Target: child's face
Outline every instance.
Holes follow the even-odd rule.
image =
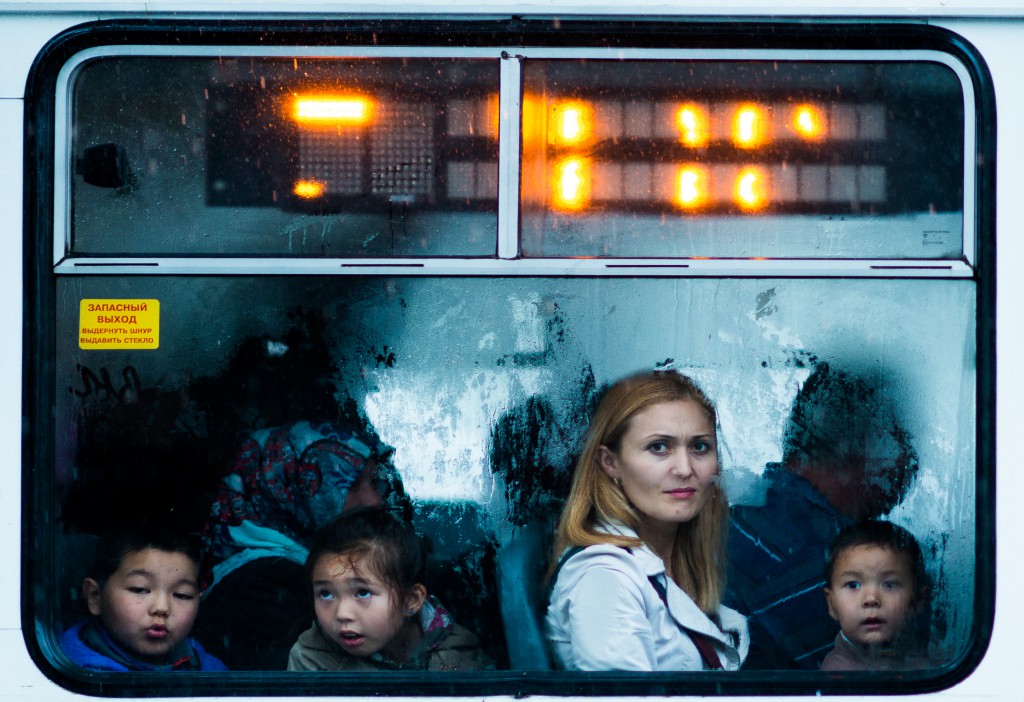
[[[393,591],[363,563],[367,559],[341,554],[328,554],[318,559],[312,573],[315,616],[321,631],[349,654],[359,657],[365,657],[377,652],[391,653],[408,634],[409,627],[415,627],[411,615],[419,611],[426,593],[422,585],[416,585],[406,597]]]
[[[898,552],[875,545],[861,545],[844,550],[837,556],[831,582],[824,588],[830,614],[840,625],[843,632],[851,641],[865,645],[887,644],[893,641],[902,631],[913,606],[915,585],[914,578],[908,559]]]
[[[198,611],[198,566],[187,554],[148,548],[125,555],[119,566],[102,587],[93,579],[87,578],[83,584],[89,611],[99,618],[112,637],[131,652],[142,657],[159,657],[167,654],[190,633]]]

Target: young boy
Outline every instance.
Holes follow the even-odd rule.
[[[926,637],[920,635],[917,618],[926,608],[929,590],[920,547],[912,535],[904,529],[888,522],[867,520],[855,524],[841,531],[830,547],[826,567],[826,584],[824,591],[830,615],[839,623],[841,630],[836,638],[834,647],[821,664],[821,670],[904,670],[928,667]]]
[[[96,562],[91,575],[83,580],[83,593],[91,617],[73,626],[62,635],[60,645],[66,656],[74,663],[86,669],[100,671],[221,671],[227,669],[220,661],[204,651],[199,644],[188,637],[198,612],[199,600],[198,576],[199,566],[198,547],[188,537],[168,532],[126,533],[102,539],[97,549]]]

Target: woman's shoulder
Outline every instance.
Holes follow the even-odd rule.
[[[563,555],[553,579],[555,590],[574,587],[583,579],[590,581],[599,580],[624,580],[642,582],[647,579],[644,561],[633,550],[609,544],[599,544],[590,546],[568,549]]]
[[[627,563],[635,560],[635,549],[609,544],[597,544],[584,547],[576,547],[568,549],[562,554],[562,568],[570,566],[591,566],[603,563]]]

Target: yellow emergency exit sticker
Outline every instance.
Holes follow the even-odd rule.
[[[151,299],[82,299],[80,306],[79,345],[81,349],[157,349],[159,345],[159,300]]]

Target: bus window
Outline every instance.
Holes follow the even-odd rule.
[[[993,478],[976,440],[993,407],[982,389],[993,360],[983,330],[992,311],[985,260],[991,223],[979,205],[988,183],[974,156],[990,146],[978,134],[992,119],[976,77],[949,33],[902,28],[907,50],[879,49],[871,27],[844,27],[843,40],[820,49],[801,32],[781,32],[770,46],[715,47],[683,24],[657,41],[621,27],[627,46],[613,55],[583,26],[554,40],[548,28],[490,33],[463,27],[465,41],[434,46],[415,32],[393,36],[350,26],[341,45],[320,46],[296,23],[257,34],[212,27],[162,34],[170,25],[126,23],[58,38],[33,73],[35,123],[47,125],[30,156],[45,166],[44,188],[34,193],[26,291],[34,365],[26,371],[28,529],[39,549],[26,606],[49,675],[72,690],[116,695],[295,694],[589,694],[911,692],[953,684],[984,650],[992,580],[977,564],[994,534],[984,519]],[[196,638],[231,669],[211,675],[97,673],[72,664],[59,636],[84,615],[78,588],[100,535],[156,519],[208,539],[248,450],[258,473],[278,468],[266,438],[324,425],[363,436],[382,468],[366,480],[384,506],[412,522],[430,544],[426,587],[476,637],[493,669],[432,675],[409,672],[286,674],[280,658],[312,620],[301,610],[274,641],[218,628],[235,610],[213,597],[228,557],[208,547]],[[732,507],[736,563],[728,599],[757,629],[759,649],[735,675],[703,671],[595,676],[552,670],[541,627],[552,537],[591,412],[606,387],[639,369],[675,370],[693,377],[717,404],[723,484]],[[822,591],[826,546],[844,524],[862,515],[892,520],[918,537],[931,583],[927,666],[913,671],[823,673],[815,669],[838,633]],[[272,591],[275,615],[309,604],[300,564],[317,525],[288,515],[272,525],[291,542],[289,582]],[[780,633],[795,602],[808,620],[799,641]],[[810,479],[809,464],[846,480],[836,494]],[[320,492],[317,508],[343,508],[345,501]],[[276,664],[238,653],[252,642]]]

